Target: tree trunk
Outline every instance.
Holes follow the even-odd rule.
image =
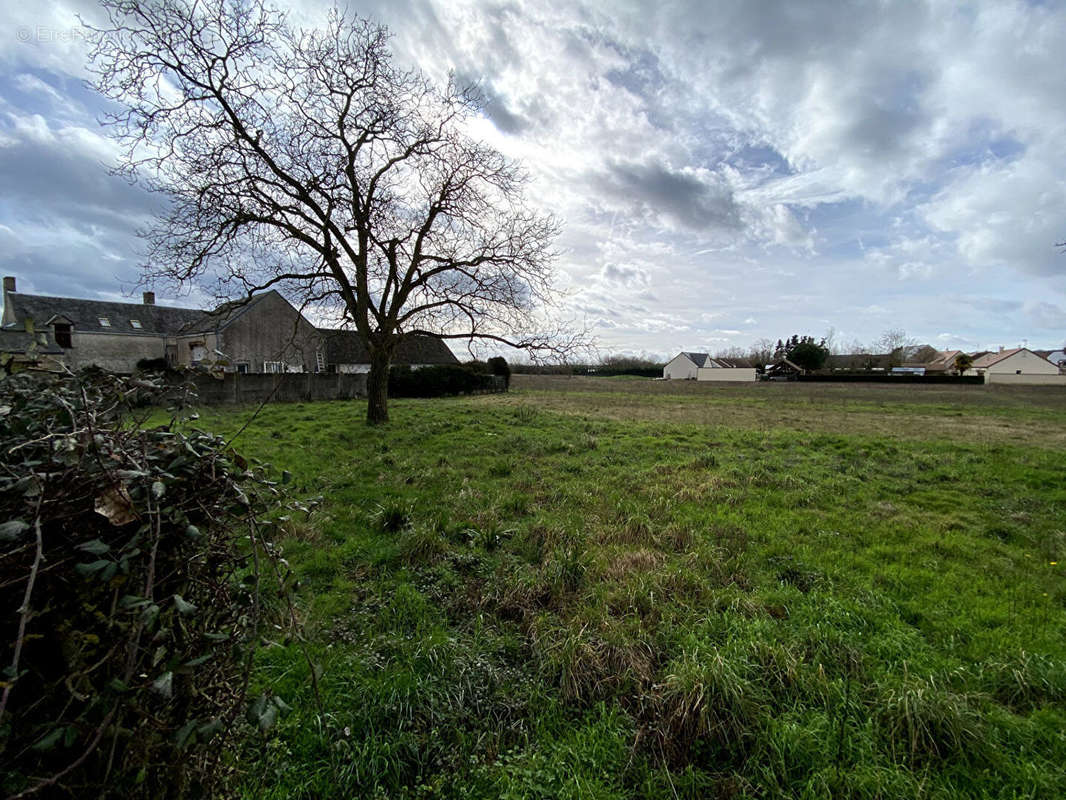
[[[388,383],[390,360],[390,354],[372,352],[370,356],[371,366],[367,378],[368,405],[367,410],[367,423],[372,426],[389,422],[388,411]]]

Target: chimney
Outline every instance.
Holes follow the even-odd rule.
[[[155,305],[155,293],[151,291],[144,291],[143,294],[143,305]]]
[[[5,292],[16,292],[16,278],[13,276],[7,276],[3,278],[3,288]]]

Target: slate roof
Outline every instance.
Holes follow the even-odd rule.
[[[393,364],[427,364],[440,365],[459,364],[458,360],[442,339],[436,336],[419,335],[405,337],[398,346],[393,358]],[[349,330],[317,329],[324,338],[327,364],[370,364],[370,359],[365,340],[358,332]]]
[[[199,310],[164,306],[32,295],[15,292],[5,292],[5,301],[11,305],[16,322],[20,326],[26,318],[32,318],[37,329],[45,327],[53,317],[64,317],[72,321],[74,331],[97,333],[103,332],[133,335],[159,335],[176,333],[185,326],[194,324],[206,314]],[[140,329],[133,327],[130,320],[137,320],[142,325]],[[106,318],[110,323],[110,327],[101,325],[100,318]]]
[[[0,352],[13,353],[24,353],[35,344],[38,354],[56,354],[61,355],[64,351],[54,343],[47,331],[40,331],[31,334],[22,330],[0,330]],[[41,344],[39,338],[42,334],[46,338],[47,344]]]
[[[223,303],[210,311],[202,311],[198,312],[200,316],[185,324],[182,329],[182,333],[194,333],[209,332],[225,328],[269,296],[278,294],[275,289],[264,293],[255,295],[249,299],[236,300]]]
[[[699,368],[703,368],[707,366],[707,362],[710,357],[707,353],[684,352],[684,350],[681,354],[686,356],[691,361]]]

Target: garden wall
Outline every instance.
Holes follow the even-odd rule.
[[[343,400],[366,396],[366,374],[328,374],[316,373],[254,374],[226,373],[222,379],[204,375],[193,376],[200,402],[205,405],[262,403],[268,399],[272,402],[296,402],[322,400]]]
[[[984,383],[984,378],[980,376],[924,375],[894,375],[871,373],[853,373],[851,374],[815,374],[798,376],[798,381],[807,382],[851,383],[928,384],[952,384],[959,385],[974,384],[979,385]]]
[[[755,382],[757,377],[755,368],[699,368],[697,371],[697,381],[738,382]]]
[[[1066,387],[1066,375],[1057,374],[1018,374],[985,372],[984,381],[989,384],[1014,385],[1056,385]]]

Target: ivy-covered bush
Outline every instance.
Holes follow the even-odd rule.
[[[149,381],[117,377],[98,370],[72,375],[19,374],[0,380],[0,669],[0,790],[5,795],[56,797],[181,797],[209,792],[227,743],[245,718],[245,690],[260,609],[258,564],[271,557],[270,547],[260,540],[257,520],[274,500],[275,490],[220,438],[204,432],[183,433],[173,424],[147,429],[131,413],[147,414],[145,401],[163,402],[168,389]],[[253,706],[259,722],[272,719],[284,704],[260,698]]]
[[[509,365],[505,358],[501,356],[496,356],[488,359],[487,365],[492,374],[503,377],[504,381],[505,389],[509,389],[511,370]]]

